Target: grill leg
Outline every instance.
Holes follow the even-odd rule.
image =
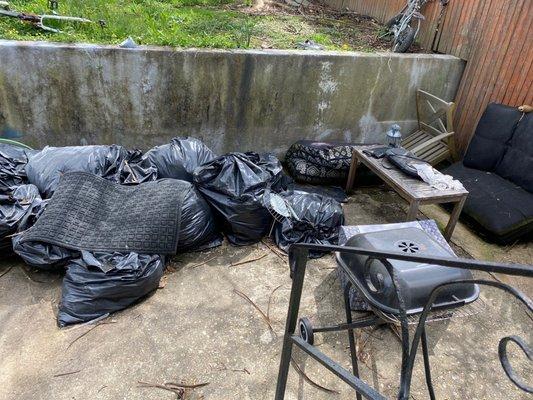
[[[421,337],[421,341],[422,347],[423,357],[425,373],[426,382],[428,389],[429,395],[431,400],[435,400],[436,399],[432,383],[430,367],[429,355],[427,342],[427,338],[425,329],[423,329]]]
[[[353,372],[356,377],[359,377],[358,363],[357,358],[357,354],[353,329],[347,329],[350,350]],[[352,324],[352,315],[351,311],[349,294],[351,285],[349,281],[344,291],[344,300],[345,304],[346,320],[348,324]],[[362,400],[361,394],[357,391],[356,396],[357,400]]]
[[[296,248],[290,250],[289,259],[291,262],[294,258],[295,263],[289,306],[284,336],[283,345],[276,389],[275,400],[283,400],[285,393],[292,352],[293,343],[292,338],[296,328],[301,297],[308,253],[308,251],[303,249]]]

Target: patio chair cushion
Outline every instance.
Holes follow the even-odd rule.
[[[285,156],[285,160],[290,174],[296,181],[321,185],[327,185],[344,184],[347,178],[351,162],[353,148],[353,144],[332,142],[320,142],[308,140],[300,140],[291,145]]]
[[[533,194],[494,173],[466,167],[460,161],[442,171],[461,181],[469,193],[463,211],[467,215],[484,229],[494,239],[500,242],[508,243],[523,235],[533,232]]]
[[[503,178],[507,179],[532,193],[533,193],[533,113],[526,113],[517,125],[513,135],[508,144],[502,159],[496,167],[495,172]]]
[[[466,167],[479,169],[485,171],[494,171],[504,156],[507,143],[511,138],[519,120],[522,114],[518,111],[516,107],[510,107],[502,104],[490,103],[487,107],[478,123],[475,133],[470,143],[464,158],[463,162]]]

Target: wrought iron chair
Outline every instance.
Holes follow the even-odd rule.
[[[398,260],[431,264],[470,270],[501,273],[516,276],[533,277],[533,266],[514,264],[506,264],[448,257],[427,256],[407,253],[378,251],[355,247],[302,244],[297,244],[290,247],[289,258],[293,278],[275,399],[282,400],[284,397],[292,351],[294,344],[354,389],[358,400],[363,397],[369,399],[383,399],[387,398],[359,377],[354,333],[354,329],[380,324],[384,321],[381,314],[353,322],[350,306],[349,285],[344,291],[346,323],[325,327],[313,328],[311,332],[329,332],[347,330],[353,371],[347,370],[313,346],[307,330],[302,328],[302,335],[295,334],[298,321],[299,308],[309,251],[333,251],[339,254],[349,254],[367,256],[381,261],[390,275],[399,307],[396,314],[401,327],[402,359],[399,390],[397,398],[401,400],[409,399],[414,364],[419,343],[421,342],[426,380],[430,399],[435,399],[431,378],[430,364],[425,327],[433,305],[441,292],[451,285],[464,284],[485,285],[501,289],[513,295],[531,311],[533,311],[533,302],[518,290],[502,282],[479,279],[461,279],[440,284],[432,290],[422,311],[417,314],[416,329],[410,342],[408,326],[414,315],[408,316],[404,300],[399,286],[397,273],[389,260]],[[533,351],[523,339],[517,336],[508,336],[500,339],[498,353],[503,369],[510,380],[518,387],[528,393],[533,393],[533,387],[528,386],[513,370],[508,359],[506,349],[509,342],[515,342],[523,351],[529,360],[533,360]],[[351,284],[357,287],[359,278],[348,268],[340,264]]]

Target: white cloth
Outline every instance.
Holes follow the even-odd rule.
[[[460,190],[465,188],[460,181],[453,179],[452,176],[443,174],[429,165],[425,163],[417,163],[413,165],[416,169],[419,176],[427,183],[433,187],[439,190]]]

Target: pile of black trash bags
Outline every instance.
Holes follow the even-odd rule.
[[[61,147],[46,147],[39,151],[0,143],[0,248],[5,255],[11,249],[29,265],[40,270],[65,271],[58,320],[60,326],[92,320],[130,305],[157,288],[165,267],[165,256],[156,254],[77,251],[41,242],[20,242],[20,234],[34,225],[50,201],[63,174],[71,172],[88,172],[122,185],[136,185],[159,179],[177,179],[190,183],[182,208],[177,252],[196,251],[220,245],[223,232],[232,245],[246,245],[258,242],[271,231],[277,245],[285,251],[294,242],[337,244],[339,226],[345,221],[340,203],[327,195],[305,191],[293,185],[292,180],[284,174],[280,161],[273,154],[233,153],[217,156],[199,139],[177,137],[167,144],[155,147],[144,153],[117,145],[104,145]],[[262,196],[267,190],[278,194],[291,206],[295,215],[295,221],[274,219]]]

